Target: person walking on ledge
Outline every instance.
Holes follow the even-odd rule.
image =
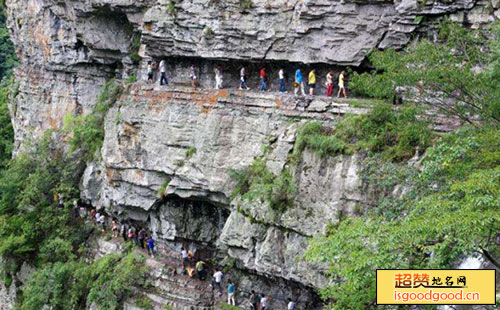
[[[231,305],[236,306],[235,299],[234,294],[235,296],[235,285],[232,280],[229,280],[228,283],[229,283],[228,288],[228,304]]]
[[[141,228],[138,233],[138,240],[139,246],[143,249],[144,249],[144,245],[146,238],[146,232],[144,228]]]
[[[297,69],[295,73],[295,91],[295,95],[298,95],[299,88],[301,91],[303,96],[305,96],[304,86],[303,77],[300,69]]]
[[[250,90],[250,88],[248,86],[247,80],[247,76],[245,67],[242,67],[240,71],[240,85],[239,89],[241,90],[246,89],[246,90]]]
[[[155,242],[152,236],[149,236],[148,240],[147,241],[147,245],[148,251],[152,258],[153,257],[154,259],[154,254]]]
[[[220,270],[216,269],[216,271],[213,275],[212,282],[212,290],[213,290],[217,287],[219,290],[219,295],[222,296],[222,282],[223,274]]]
[[[280,92],[283,93],[286,91],[286,87],[285,78],[284,70],[282,67],[279,71],[279,76],[280,88]]]
[[[316,85],[316,73],[315,69],[312,69],[309,74],[308,78],[309,90],[309,94],[312,96],[314,96],[314,92]]]
[[[183,269],[183,273],[186,274],[187,272],[187,268],[189,264],[188,252],[183,246],[181,249],[181,257]]]
[[[153,65],[152,61],[148,61],[147,68],[147,73],[148,83],[153,83],[154,79],[154,76]]]
[[[215,74],[215,79],[216,83],[215,88],[218,89],[222,89],[223,79],[222,73],[222,69],[221,66],[217,66],[214,70]]]
[[[191,64],[190,69],[190,77],[192,85],[193,90],[196,90],[197,84],[197,78],[198,78],[196,73],[196,69],[194,65],[195,64]]]
[[[260,301],[260,309],[263,310],[267,310],[268,308],[268,307],[270,300],[270,295],[263,295]]]
[[[266,83],[267,78],[267,74],[265,68],[262,68],[260,71],[260,86],[259,90],[262,91],[266,91],[267,89],[267,81]]]
[[[203,281],[206,279],[206,275],[205,262],[201,260],[197,262],[195,266],[197,274],[199,280]]]
[[[326,94],[327,97],[332,97],[333,95],[333,82],[334,76],[332,71],[331,71],[327,74],[326,79],[327,80],[326,85],[327,89]]]
[[[160,85],[167,85],[169,84],[167,79],[166,76],[166,64],[165,60],[161,60],[159,65],[160,69],[161,76],[160,81]]]
[[[251,305],[251,309],[254,310],[258,310],[258,307],[260,303],[260,296],[253,290],[251,290],[251,294],[249,298],[249,302]]]
[[[338,96],[336,97],[340,97],[341,94],[343,94],[344,98],[347,98],[345,86],[345,71],[342,71],[339,76],[338,87],[339,85],[339,89]]]

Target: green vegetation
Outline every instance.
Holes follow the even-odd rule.
[[[174,1],[170,1],[167,6],[167,11],[170,15],[175,16],[176,16],[177,10],[176,6]]]
[[[196,147],[190,146],[192,147],[189,147],[186,151],[185,155],[187,159],[191,158],[197,151]]]
[[[55,148],[50,139],[51,132],[48,132],[36,147],[31,151],[20,154],[8,164],[7,169],[0,173],[0,256],[15,261],[30,261],[34,263],[50,260],[50,256],[45,254],[39,255],[42,249],[48,250],[52,248],[57,239],[65,240],[76,246],[82,237],[82,231],[69,215],[68,209],[57,207],[56,194],[61,194],[65,197],[76,197],[78,185],[77,177],[82,169],[78,164],[64,156],[62,150]],[[65,260],[68,255],[63,255]]]
[[[323,157],[328,155],[333,156],[347,151],[345,143],[334,134],[332,128],[324,126],[319,122],[312,122],[305,125],[299,130],[294,148],[293,158],[300,159],[302,153],[306,148],[311,150],[320,156]]]
[[[419,104],[434,108],[444,113],[458,117],[469,123],[477,123],[474,116],[480,116],[482,120],[500,122],[500,89],[498,85],[500,81],[500,24],[494,25],[491,29],[491,35],[488,39],[480,30],[471,30],[463,28],[449,21],[444,21],[441,27],[440,36],[441,43],[437,44],[427,40],[421,40],[418,44],[412,45],[403,52],[397,52],[392,50],[384,51],[374,51],[369,57],[375,69],[370,73],[353,74],[350,84],[351,90],[358,95],[379,98],[390,99],[397,95],[404,95],[397,92],[397,88],[406,89],[404,94]]]
[[[491,239],[491,233],[500,230],[500,148],[500,130],[496,128],[468,128],[446,136],[436,146],[429,149],[420,171],[399,165],[409,190],[402,198],[389,201],[383,196],[375,209],[361,217],[345,219],[337,226],[332,226],[326,237],[317,237],[310,246],[308,257],[313,260],[331,261],[330,272],[332,277],[340,280],[340,284],[325,289],[322,293],[325,298],[333,298],[338,301],[332,305],[334,309],[354,308],[359,309],[368,307],[375,298],[375,268],[404,268],[408,269],[443,268],[451,268],[457,264],[460,259],[475,252],[483,253],[485,257],[491,256],[496,257],[500,254]],[[383,180],[392,169],[375,172],[376,180]]]
[[[104,138],[104,121],[106,114],[111,106],[116,102],[121,92],[121,87],[112,80],[104,84],[99,97],[92,113],[86,115],[74,116],[68,114],[65,118],[64,123],[63,130],[72,134],[69,142],[72,151],[79,150],[83,151],[86,155],[85,159],[89,161],[95,158],[97,152],[101,149]]]
[[[78,183],[84,167],[79,159],[67,157],[59,144],[51,140],[55,133],[48,131],[42,140],[29,151],[16,156],[0,174],[0,256],[4,259],[3,274],[4,283],[9,284],[12,280],[11,275],[18,271],[22,262],[27,262],[37,268],[18,297],[17,310],[37,310],[48,304],[53,309],[73,309],[86,301],[96,303],[102,309],[112,310],[119,309],[123,299],[131,294],[130,288],[143,284],[145,271],[140,257],[132,253],[125,255],[109,255],[95,261],[89,261],[79,255],[85,251],[78,250],[93,230],[73,217],[70,212],[72,199],[78,196]],[[63,195],[67,204],[62,208],[58,206],[58,195]]]
[[[4,169],[6,164],[9,159],[10,161],[13,146],[14,134],[12,125],[9,114],[8,107],[8,101],[10,90],[14,85],[14,79],[15,78],[11,77],[7,79],[0,82],[0,170]]]
[[[132,37],[132,42],[130,48],[129,56],[133,62],[133,63],[137,65],[140,62],[141,58],[139,55],[139,51],[141,43],[141,34],[139,33],[134,33]]]
[[[422,151],[428,147],[432,140],[432,134],[428,122],[418,119],[418,109],[409,106],[394,110],[389,104],[378,103],[366,115],[348,116],[337,124],[334,128],[328,128],[317,122],[308,123],[301,128],[298,133],[292,157],[296,161],[300,159],[303,151],[307,148],[322,157],[327,156],[334,156],[338,154],[349,154],[356,152],[381,153],[385,159],[398,161],[410,158],[414,155],[417,148]]]
[[[223,301],[220,305],[220,309],[223,310],[239,310],[244,309],[239,306],[235,306],[228,304],[224,302]]]
[[[17,59],[12,41],[10,39],[8,30],[6,26],[6,18],[3,11],[3,4],[0,13],[0,81],[5,77],[10,75],[14,67],[18,64]]]
[[[146,297],[145,296],[141,296],[141,298],[137,299],[136,303],[136,307],[137,306],[144,310],[153,310],[153,306],[151,300],[150,300]]]
[[[117,98],[120,88],[112,82],[105,85],[94,110],[90,115],[66,119],[65,129],[73,135],[69,142],[72,150],[79,149],[78,153],[68,156],[60,139],[61,132],[47,131],[41,140],[6,163],[5,161],[10,155],[12,136],[7,130],[7,125],[1,138],[4,144],[2,162],[4,169],[0,170],[0,255],[3,259],[1,277],[6,285],[10,285],[13,279],[12,275],[18,271],[22,263],[26,262],[37,268],[18,295],[16,310],[41,310],[45,304],[55,310],[74,309],[88,302],[97,304],[101,309],[112,310],[120,308],[124,299],[132,294],[131,287],[143,285],[145,270],[142,263],[142,258],[133,253],[110,255],[94,261],[82,256],[85,251],[84,241],[89,237],[93,229],[92,225],[86,225],[71,215],[71,201],[79,196],[78,185],[85,166],[80,158],[89,159],[102,146],[103,132],[103,119],[109,107]],[[7,98],[7,87],[13,83],[11,78],[0,91],[0,100],[5,106]],[[0,109],[0,121],[8,120],[5,109]],[[59,199],[62,195],[65,206],[59,206]]]
[[[223,267],[222,271],[225,275],[226,274],[232,270],[234,270],[236,266],[237,260],[236,258],[228,256],[226,256],[221,263]]]
[[[291,174],[288,168],[284,169],[280,175],[276,176],[267,169],[265,162],[261,159],[256,159],[251,165],[241,170],[231,170],[230,173],[232,179],[236,181],[236,186],[232,194],[232,198],[241,195],[242,200],[267,202],[271,208],[276,211],[283,212],[293,205],[295,193],[295,183]]]
[[[206,26],[203,31],[204,36],[206,37],[210,37],[214,35],[214,32],[211,27],[207,26]]]
[[[240,8],[243,10],[248,10],[253,8],[254,6],[254,4],[252,0],[240,0]]]
[[[9,95],[13,97],[17,96],[18,87],[12,75],[12,70],[17,64],[17,58],[14,51],[14,47],[9,37],[9,33],[6,27],[6,18],[3,11],[3,2],[2,0],[0,11],[0,170],[4,169],[7,162],[10,159],[13,146],[14,134],[8,110],[8,103]]]
[[[362,178],[374,193],[377,200],[375,207],[366,209],[356,217],[345,217],[337,224],[330,226],[326,235],[314,238],[306,255],[309,260],[330,263],[329,276],[338,284],[327,287],[321,293],[324,300],[334,300],[331,309],[375,309],[375,269],[392,268],[414,269],[453,268],[464,258],[474,253],[481,254],[487,260],[499,268],[500,249],[493,240],[500,229],[500,107],[498,83],[500,78],[500,26],[492,27],[493,38],[485,39],[479,31],[463,29],[444,22],[441,33],[441,43],[436,44],[423,40],[399,54],[394,51],[374,52],[370,57],[376,69],[370,74],[354,74],[351,86],[358,94],[388,99],[396,94],[396,87],[403,86],[418,106],[429,106],[473,124],[456,132],[440,136],[433,135],[426,124],[417,117],[418,109],[407,107],[392,111],[388,106],[378,105],[366,116],[349,117],[331,132],[324,130],[318,125],[310,125],[301,132],[303,136],[297,152],[302,148],[308,148],[320,154],[341,152],[340,148],[333,148],[341,140],[344,144],[344,151],[361,151],[366,153]],[[425,156],[416,167],[406,162],[417,149],[426,151]],[[396,184],[405,192],[399,196],[393,194]],[[442,100],[445,96],[455,100]]]
[[[364,153],[370,157],[376,155],[380,156],[380,160],[399,162],[414,156],[417,150],[423,151],[432,143],[433,136],[428,123],[417,118],[418,110],[412,107],[404,107],[400,109],[393,109],[390,105],[383,103],[378,103],[366,115],[348,116],[337,124],[334,129],[325,126],[318,122],[306,123],[298,132],[293,153],[290,158],[292,163],[297,164],[302,158],[302,154],[305,149],[315,152],[319,157],[332,156],[340,154]],[[273,210],[283,212],[294,204],[295,188],[295,183],[289,168],[283,170],[278,177],[268,170],[263,159],[258,158],[250,166],[242,170],[234,170],[230,172],[232,178],[237,182],[231,198],[241,195],[242,200],[267,202]]]
[[[128,85],[132,84],[136,82],[137,82],[137,78],[135,73],[134,73],[130,75],[125,79],[125,83]]]
[[[159,198],[163,198],[165,194],[165,192],[171,180],[170,179],[166,179],[164,183],[162,184],[158,190],[158,196]]]
[[[143,285],[145,269],[143,265],[144,258],[134,253],[128,254],[111,254],[87,264],[81,260],[77,261],[73,260],[65,263],[61,262],[46,265],[38,270],[32,275],[23,291],[21,302],[18,306],[18,310],[31,310],[42,309],[44,305],[50,305],[52,309],[76,309],[81,306],[83,301],[94,303],[104,310],[120,310],[121,302],[132,294],[131,287]]]

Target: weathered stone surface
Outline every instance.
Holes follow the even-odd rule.
[[[252,0],[253,6],[244,7],[239,0],[220,1],[192,0],[181,1],[155,0],[94,0],[72,1],[48,0],[6,0],[8,23],[20,62],[15,72],[18,83],[10,106],[18,151],[31,140],[39,138],[45,130],[60,128],[66,115],[88,113],[94,105],[102,84],[111,77],[123,78],[135,72],[142,79],[146,61],[134,65],[131,56],[134,38],[141,34],[140,55],[147,59],[169,56],[169,71],[176,86],[165,91],[135,85],[110,111],[106,120],[102,159],[88,165],[82,184],[82,197],[119,218],[148,225],[155,237],[177,251],[183,243],[201,250],[209,249],[236,259],[239,287],[246,292],[253,288],[272,293],[281,307],[292,294],[300,299],[299,307],[316,308],[314,290],[329,283],[323,273],[325,266],[315,266],[299,259],[307,246],[307,238],[323,231],[328,223],[336,220],[338,211],[352,212],[355,205],[368,206],[359,177],[359,158],[346,156],[322,159],[306,151],[301,166],[293,172],[298,187],[296,205],[282,214],[277,214],[264,203],[231,201],[230,196],[234,185],[229,176],[228,169],[241,169],[251,164],[256,157],[264,156],[270,171],[278,175],[283,169],[292,150],[297,128],[306,120],[318,120],[331,125],[345,113],[363,113],[367,110],[329,99],[300,99],[268,93],[205,90],[192,92],[176,85],[189,83],[188,62],[195,62],[201,69],[200,83],[204,88],[213,85],[213,65],[224,60],[229,72],[228,85],[236,84],[240,64],[250,65],[252,88],[256,82],[256,70],[265,62],[272,75],[278,67],[285,66],[289,72],[300,63],[326,68],[337,65],[360,65],[369,51],[375,48],[400,48],[406,46],[412,36],[427,31],[420,16],[430,20],[448,15],[475,28],[482,27],[498,17],[498,1],[492,1],[490,10],[487,1],[348,0],[342,1],[316,0]],[[158,290],[165,292],[177,289],[174,295],[147,296],[156,304],[177,302],[202,309],[207,305],[198,305],[192,292],[179,290],[188,284],[165,279],[156,281]],[[8,290],[0,282],[0,310],[11,310],[16,288],[13,284]],[[98,256],[122,250],[109,242],[100,242]],[[163,196],[157,192],[169,180]],[[197,150],[188,157],[186,151],[193,146]],[[134,310],[133,302],[125,305]]]
[[[34,268],[25,262],[21,266],[20,270],[14,275],[12,275],[12,280],[9,286],[7,288],[5,280],[0,281],[0,310],[13,310],[17,300],[17,294],[20,286],[24,285],[31,274],[34,270]],[[0,273],[3,274],[4,259],[0,257]]]
[[[365,113],[364,109],[354,110],[347,105],[324,98],[317,99],[325,109],[322,113],[297,110],[294,97],[287,95],[278,98],[265,94],[249,94],[242,96],[242,92],[225,91],[200,91],[192,93],[179,90],[167,92],[138,84],[129,89],[109,112],[106,122],[106,134],[100,163],[89,165],[84,176],[82,193],[93,205],[106,207],[121,217],[146,222],[156,239],[172,244],[166,247],[178,252],[181,244],[189,244],[191,248],[225,252],[240,262],[242,270],[271,278],[279,278],[315,288],[323,287],[329,282],[323,274],[326,266],[315,266],[302,260],[310,236],[324,232],[328,223],[335,222],[339,211],[350,212],[354,204],[368,205],[359,176],[359,159],[355,156],[321,158],[306,150],[299,165],[292,170],[296,181],[297,194],[296,204],[280,215],[265,203],[254,201],[233,201],[229,198],[234,186],[229,175],[229,169],[241,169],[250,165],[258,156],[263,156],[270,170],[277,175],[283,170],[293,149],[297,128],[307,120],[316,119],[332,126],[345,113]],[[168,184],[162,199],[157,192],[167,179]],[[188,158],[186,151],[192,146],[197,151]]]
[[[252,8],[241,8],[239,0],[217,1],[194,0],[177,2],[162,0],[131,1],[127,0],[68,1],[42,0],[6,0],[8,23],[21,65],[15,70],[20,90],[11,105],[18,147],[22,141],[40,137],[44,130],[61,126],[64,114],[88,112],[95,102],[100,85],[113,75],[126,76],[133,72],[133,64],[129,56],[133,48],[133,38],[140,33],[142,37],[141,54],[146,57],[172,56],[239,61],[287,61],[305,63],[325,63],[339,65],[359,65],[372,48],[399,48],[405,46],[414,32],[418,32],[421,16],[441,16],[445,14],[462,14],[464,21],[478,28],[496,19],[496,12],[489,9],[498,5],[469,0],[451,1],[422,1],[410,0],[382,1],[347,1],[333,2],[324,0],[306,1],[280,1],[254,0]],[[187,71],[181,75],[187,80],[189,74]]]
[[[0,310],[9,310],[13,309],[14,306],[16,301],[17,288],[15,284],[13,283],[8,287],[6,287],[3,281],[0,281]]]
[[[296,109],[293,96],[282,96],[254,94],[224,90],[220,91],[199,91],[192,93],[183,90],[173,91],[158,91],[138,85],[134,86],[109,112],[105,124],[106,135],[102,152],[102,162],[88,167],[84,177],[83,193],[95,206],[124,205],[147,211],[159,200],[158,189],[168,180],[165,195],[174,195],[184,198],[198,198],[216,204],[228,204],[232,188],[229,176],[229,169],[241,169],[251,164],[255,158],[264,154],[267,148],[270,169],[277,174],[281,171],[293,146],[296,130],[302,120],[319,119],[331,125],[345,113],[364,113],[366,109],[354,109],[328,99],[329,110],[322,113],[302,112]],[[188,157],[185,152],[190,148],[195,148],[195,153]]]

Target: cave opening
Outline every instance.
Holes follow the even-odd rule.
[[[212,259],[216,253],[216,244],[224,224],[229,216],[229,211],[226,207],[217,205],[207,201],[198,199],[187,198],[182,198],[176,195],[170,195],[165,197],[156,209],[149,214],[149,228],[153,234],[155,234],[159,240],[163,241],[166,249],[172,251],[179,251],[181,247],[191,250],[195,254],[198,259]]]

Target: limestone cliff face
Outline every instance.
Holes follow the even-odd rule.
[[[453,19],[474,27],[480,27],[494,20],[498,14],[499,1],[461,0],[457,1],[377,0],[336,1],[318,0],[282,0],[278,1],[258,0],[246,1],[192,0],[188,1],[148,0],[90,0],[80,1],[64,0],[6,0],[8,23],[21,65],[15,70],[20,90],[12,105],[17,146],[32,137],[39,137],[44,130],[59,126],[64,115],[69,112],[82,113],[89,111],[103,82],[113,76],[125,76],[135,69],[129,54],[134,50],[134,39],[141,36],[140,55],[152,57],[164,56],[243,61],[286,61],[306,63],[326,63],[334,65],[359,65],[372,48],[397,48],[405,46],[413,35],[421,33],[432,35],[436,23],[442,16],[449,15]]]
[[[263,158],[269,170],[278,175],[286,166],[294,145],[297,128],[307,120],[315,119],[331,125],[346,112],[363,113],[363,109],[350,107],[346,104],[326,102],[318,99],[309,103],[308,108],[299,108],[293,96],[284,96],[277,99],[275,95],[230,91],[178,89],[167,91],[138,83],[128,88],[107,115],[102,159],[88,165],[82,185],[82,196],[95,206],[104,208],[118,218],[140,223],[149,227],[162,248],[170,252],[178,252],[182,244],[217,259],[230,258],[235,260],[233,271],[239,280],[239,288],[243,293],[254,289],[271,292],[277,305],[284,304],[288,296],[301,295],[301,308],[314,309],[320,307],[313,292],[329,283],[324,273],[326,266],[306,263],[303,257],[310,237],[323,232],[328,224],[336,221],[339,212],[352,213],[355,205],[370,206],[359,176],[359,159],[355,156],[342,156],[324,159],[306,151],[300,163],[294,166],[293,175],[297,181],[295,205],[282,213],[272,210],[265,201],[243,201],[238,197],[230,199],[235,184],[229,174],[230,169],[241,169],[251,165],[257,156]],[[167,181],[168,185],[161,197],[158,192]],[[190,149],[197,150],[192,156],[185,152]]]
[[[316,100],[307,103],[271,93],[201,90],[193,92],[179,84],[186,83],[186,66],[195,61],[201,71],[201,85],[210,86],[208,76],[216,62],[224,63],[237,76],[237,65],[265,62],[270,66],[295,66],[294,62],[321,66],[360,65],[373,48],[402,48],[414,35],[433,35],[437,21],[445,15],[473,27],[480,27],[494,20],[499,13],[500,1],[330,0],[281,0],[277,1],[201,0],[180,1],[150,0],[6,0],[8,23],[20,62],[16,70],[17,92],[10,105],[18,151],[31,139],[37,139],[47,129],[60,127],[65,115],[87,113],[92,109],[102,84],[111,77],[123,78],[134,73],[140,77],[146,61],[134,63],[132,55],[138,52],[144,59],[169,56],[169,65],[176,87],[160,89],[138,83],[127,88],[106,117],[104,145],[99,160],[88,164],[81,187],[83,198],[121,219],[148,225],[164,250],[178,250],[181,244],[195,248],[209,257],[233,259],[241,291],[256,289],[271,293],[277,305],[283,305],[287,297],[299,295],[301,309],[321,308],[314,292],[329,283],[324,274],[325,266],[306,263],[302,257],[310,236],[324,232],[328,224],[336,221],[339,212],[353,213],[356,207],[370,207],[370,199],[360,178],[360,160],[356,155],[324,159],[306,151],[301,161],[291,168],[297,186],[295,205],[282,213],[274,212],[265,202],[230,199],[234,185],[228,170],[246,168],[258,157],[262,157],[272,173],[279,174],[288,164],[287,159],[294,146],[297,128],[307,120],[318,120],[332,126],[345,113],[364,113],[363,109],[350,108],[346,104]],[[172,301],[177,293],[167,286],[160,287]],[[9,294],[4,287],[0,287],[0,301]],[[158,190],[168,183],[165,193],[160,196]],[[197,304],[194,309],[204,309],[211,305]],[[188,149],[197,151],[188,156]]]

